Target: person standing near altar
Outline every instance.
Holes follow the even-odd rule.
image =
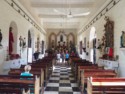
[[[59,51],[58,52],[56,56],[57,58],[57,63],[60,63],[61,55]]]
[[[65,58],[65,60],[69,67],[70,64],[69,63],[69,55],[68,51],[66,51]]]
[[[62,62],[63,63],[65,63],[65,54],[63,50],[61,54]]]

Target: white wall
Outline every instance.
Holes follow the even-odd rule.
[[[41,33],[35,28],[25,19],[16,11],[10,6],[4,1],[6,0],[0,0],[0,28],[3,36],[2,43],[3,47],[4,48],[0,49],[0,70],[1,68],[0,72],[2,69],[2,65],[6,58],[7,49],[8,45],[9,31],[10,24],[13,20],[16,23],[18,32],[17,41],[17,53],[20,54],[19,39],[20,36],[22,36],[26,38],[26,42],[27,42],[28,32],[29,29],[33,28],[34,35],[35,39],[37,35],[40,35],[42,40],[46,39],[42,36],[45,36]],[[27,62],[27,50],[26,48],[23,52],[22,50],[22,55],[21,55],[23,59],[25,59]]]
[[[124,71],[125,67],[124,65],[125,63],[125,51],[122,51],[120,48],[120,38],[122,29],[124,32],[125,30],[125,10],[124,12],[125,6],[125,0],[121,0],[121,1],[104,15],[109,16],[109,17],[113,22],[114,20],[114,53],[115,55],[119,55],[119,76],[124,77],[125,77],[125,69]],[[85,31],[81,33],[83,34],[78,35],[78,39],[80,42],[82,36],[82,41],[85,41],[83,40],[85,36],[86,38],[87,36],[87,42],[89,38],[89,34],[92,26],[94,26],[96,29],[97,39],[101,39],[103,35],[104,25],[105,23],[104,16],[102,17],[97,21],[88,29]],[[97,61],[100,56],[100,54],[98,50],[97,53]]]

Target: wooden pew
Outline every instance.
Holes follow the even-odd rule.
[[[39,69],[39,70],[43,69],[44,73],[44,79],[46,82],[49,77],[49,73],[48,72],[49,70],[47,65],[41,64],[35,64],[37,65],[34,64],[30,64],[32,68],[31,67],[31,71],[33,69]],[[25,65],[21,65],[21,69],[22,67],[24,70]]]
[[[87,85],[87,78],[90,77],[99,77],[103,78],[116,77],[116,74],[114,70],[104,70],[98,69],[95,69],[91,70],[83,70],[81,73],[81,84],[82,88],[81,91],[83,91],[85,87],[84,86],[86,83]]]
[[[87,94],[125,94],[125,78],[96,78],[90,77],[89,79],[88,77],[87,86]]]
[[[42,68],[41,69],[39,68],[32,68],[32,70],[30,72],[35,76],[36,74],[39,78],[40,76],[40,86],[43,86],[44,82],[44,72]],[[10,75],[15,75],[16,77],[16,75],[20,76],[21,73],[25,71],[24,70],[23,68],[17,69],[13,69],[15,68],[11,69],[10,70],[8,73]]]
[[[74,68],[74,72],[72,73],[76,73],[74,75],[76,80],[78,80],[78,67],[81,66],[97,66],[97,64],[88,63],[80,62],[78,63],[76,63]]]
[[[96,65],[92,65],[90,66],[78,66],[78,76],[77,74],[78,77],[77,82],[79,82],[81,78],[81,71],[86,70],[96,69],[100,69],[101,68]],[[103,69],[103,68],[102,67],[102,69]]]
[[[23,89],[32,88],[34,88],[33,92],[32,90],[31,92],[35,94],[39,94],[39,78],[36,76],[30,76],[32,77],[26,76],[28,77],[24,76],[26,77],[22,76],[14,76],[4,75],[0,75],[0,94],[24,94],[22,93]],[[26,92],[24,93],[26,94]]]

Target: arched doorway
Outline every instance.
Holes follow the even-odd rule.
[[[95,27],[92,27],[90,33],[90,61],[94,63],[95,65],[96,61],[96,31]]]
[[[9,55],[13,54],[17,54],[17,48],[18,44],[17,46],[18,41],[17,43],[18,39],[17,37],[18,33],[18,30],[17,25],[13,20],[10,24],[9,31],[9,41],[8,48],[9,52],[8,53]]]
[[[55,33],[51,33],[49,37],[49,49],[57,47],[56,46],[56,34]]]
[[[72,51],[76,52],[75,43],[75,38],[73,33],[69,33],[67,37],[67,45],[71,54]]]
[[[57,46],[60,46],[58,45],[63,46],[64,43],[68,43],[67,42],[67,36],[64,31],[60,31],[57,35],[56,40],[57,40],[56,42]],[[67,46],[66,44],[64,45]]]

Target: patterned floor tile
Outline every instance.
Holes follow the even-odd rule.
[[[67,78],[61,77],[60,80],[69,80],[68,76]]]
[[[59,87],[59,91],[64,92],[73,92],[72,87]]]
[[[59,94],[58,91],[45,91],[44,94]]]
[[[60,80],[60,78],[58,77],[50,77],[49,81],[50,80]]]
[[[59,83],[59,80],[49,80],[49,83]]]
[[[59,88],[57,87],[46,87],[45,91],[59,91]]]
[[[62,87],[71,87],[71,84],[69,83],[60,83],[59,86]]]
[[[73,92],[59,92],[59,94],[73,94]]]
[[[47,87],[59,87],[59,83],[49,83],[48,82]]]
[[[70,80],[60,80],[59,83],[70,83]]]
[[[67,67],[64,65],[57,64],[59,65],[57,66],[52,67],[54,68],[52,75],[50,77],[46,87],[45,88],[44,94],[81,94],[77,83],[76,82],[73,75],[71,71],[71,68],[69,67]]]
[[[71,87],[78,87],[78,84],[76,83],[71,83]]]

